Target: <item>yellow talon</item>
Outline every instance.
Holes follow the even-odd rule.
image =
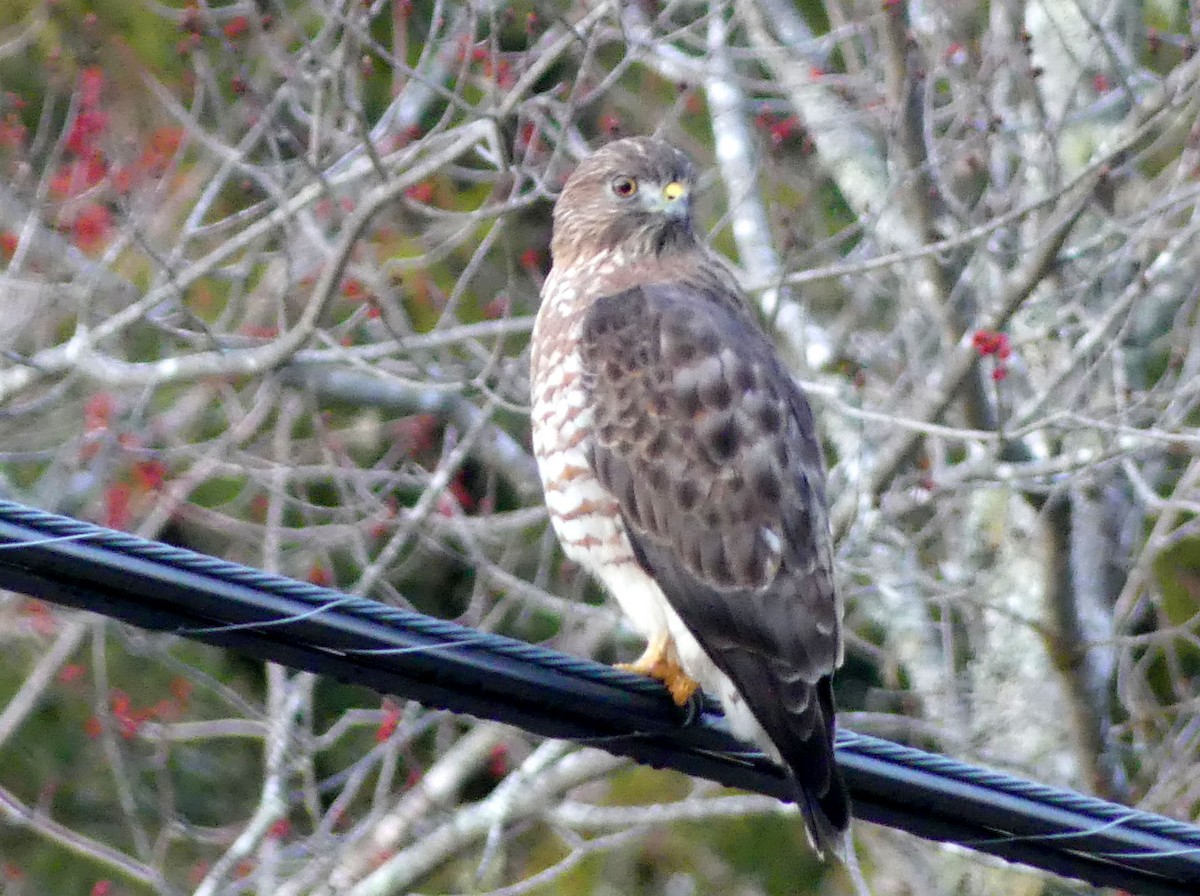
[[[643,653],[635,662],[618,664],[617,668],[637,674],[653,678],[663,683],[678,706],[684,706],[698,688],[698,683],[687,675],[680,664],[674,644],[667,632],[663,631],[651,639]]]

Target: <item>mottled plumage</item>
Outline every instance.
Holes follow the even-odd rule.
[[[834,718],[830,676],[842,660],[841,610],[834,590],[822,460],[809,405],[758,324],[726,266],[702,246],[693,231],[688,202],[694,171],[683,154],[659,140],[636,138],[610,144],[579,165],[556,204],[552,270],[545,284],[533,344],[533,436],[552,521],[567,554],[601,579],[651,646],[635,668],[663,679],[677,700],[687,699],[694,681],[721,700],[734,733],[758,744],[789,770],[815,846],[840,851],[850,819],[846,794],[833,757]]]

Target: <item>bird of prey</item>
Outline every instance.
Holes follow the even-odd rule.
[[[823,463],[810,406],[759,324],[728,267],[705,247],[693,228],[690,202],[696,175],[687,155],[657,138],[630,138],[611,142],[580,163],[564,187],[553,212],[552,269],[544,285],[532,346],[532,438],[552,523],[566,554],[603,582],[649,645],[630,669],[660,679],[682,706],[698,685],[719,699],[735,736],[758,745],[787,770],[814,848],[844,854],[850,816],[846,790],[834,760],[834,707],[830,678],[842,659],[841,608],[834,585]]]

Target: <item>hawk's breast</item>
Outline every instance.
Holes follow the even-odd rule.
[[[656,583],[640,568],[626,534],[616,499],[603,488],[593,474],[589,458],[592,418],[579,348],[579,333],[590,296],[585,285],[604,278],[605,266],[613,266],[620,260],[609,256],[592,265],[577,268],[563,276],[553,270],[543,289],[543,300],[533,332],[532,355],[532,441],[551,521],[567,556],[604,582],[642,636],[651,637],[666,627],[667,603]]]

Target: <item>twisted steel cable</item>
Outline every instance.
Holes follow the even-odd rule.
[[[99,613],[153,630],[169,632],[462,713],[519,726],[540,735],[575,740],[654,765],[781,798],[789,793],[780,769],[730,736],[716,707],[708,702],[689,719],[657,683],[594,662],[215,558],[0,500],[0,587]],[[1149,896],[1200,894],[1200,828],[1070,791],[1043,785],[873,737],[840,730],[836,748],[858,817],[1093,883]]]

